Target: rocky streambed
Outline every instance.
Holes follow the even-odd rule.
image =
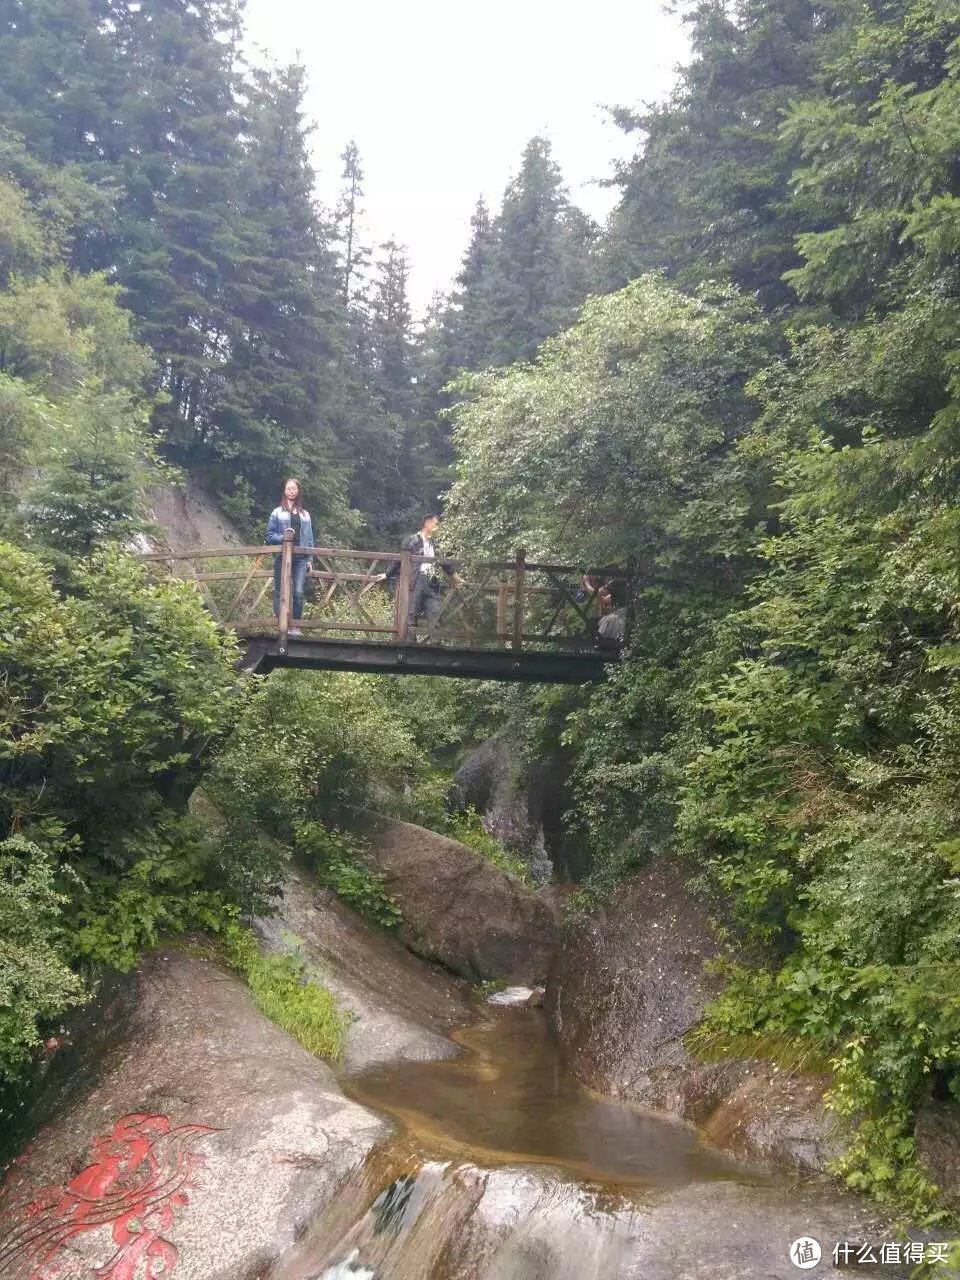
[[[459,846],[432,847],[428,834],[408,827],[383,840],[382,865],[408,903],[406,942],[371,929],[304,875],[292,876],[281,913],[260,925],[269,946],[298,948],[353,1014],[343,1062],[334,1071],[257,1013],[243,984],[208,960],[181,950],[155,952],[95,1020],[84,1053],[96,1062],[88,1083],[43,1127],[8,1172],[0,1205],[0,1277],[6,1280],[315,1280],[349,1276],[378,1280],[636,1280],[794,1276],[793,1243],[815,1238],[825,1253],[814,1274],[840,1277],[829,1257],[835,1242],[888,1238],[871,1209],[815,1177],[800,1177],[802,1162],[758,1160],[751,1141],[724,1144],[682,1119],[686,1104],[654,1112],[670,1095],[663,1055],[636,1072],[637,1053],[651,1053],[649,998],[628,999],[626,978],[596,983],[592,1003],[580,975],[588,963],[571,937],[556,952],[556,915],[547,896],[534,900]],[[548,1011],[489,1007],[450,969],[525,982],[539,977],[554,948]],[[598,1034],[615,1032],[614,1009],[626,1010],[637,1037],[590,1050],[581,1001],[591,1009]],[[550,1024],[559,1025],[578,1075],[606,1092],[587,1091],[573,1076]],[[430,858],[442,855],[442,891],[430,900]],[[644,969],[667,952],[611,960]],[[744,1082],[711,1087],[713,1103]],[[911,1268],[874,1268],[875,1274],[908,1275]],[[675,927],[681,951],[693,943]],[[647,1077],[658,1096],[644,1098]]]

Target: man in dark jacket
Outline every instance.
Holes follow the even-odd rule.
[[[422,562],[415,559],[410,568],[409,593],[406,638],[410,636],[421,616],[426,617],[428,632],[432,632],[441,611],[439,568],[457,586],[460,581],[453,568],[448,562],[438,560],[433,540],[439,528],[439,516],[429,515],[424,519],[419,532],[406,539],[403,546],[414,557],[426,557]],[[388,582],[399,576],[400,564],[397,560],[382,577]]]

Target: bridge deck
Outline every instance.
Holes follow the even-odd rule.
[[[458,648],[426,644],[394,644],[323,639],[288,638],[285,646],[281,646],[277,637],[252,636],[245,639],[244,670],[265,673],[279,667],[322,670],[337,670],[400,675],[430,675],[487,680],[579,684],[601,679],[607,663],[616,659],[616,652],[596,650],[560,653],[525,650],[518,653],[503,650]]]

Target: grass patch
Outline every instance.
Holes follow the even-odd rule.
[[[227,964],[246,980],[258,1010],[296,1038],[301,1045],[317,1056],[333,1060],[340,1058],[349,1019],[328,989],[307,974],[305,963],[300,957],[289,953],[264,953],[252,931],[233,924],[226,927],[220,937],[220,952]]]

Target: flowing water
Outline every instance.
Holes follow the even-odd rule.
[[[345,1091],[367,1106],[392,1115],[436,1153],[459,1154],[491,1164],[539,1163],[558,1166],[583,1179],[611,1184],[674,1185],[712,1179],[749,1176],[745,1167],[704,1144],[692,1128],[593,1095],[579,1086],[562,1065],[541,1009],[507,1009],[452,1035],[465,1052],[455,1058],[431,1063],[394,1062],[344,1082]]]
[[[806,1233],[837,1240],[866,1229],[851,1200],[826,1187],[800,1188],[736,1161],[704,1143],[692,1128],[596,1097],[581,1088],[565,1072],[540,1010],[504,1009],[455,1034],[462,1055],[439,1062],[402,1062],[371,1069],[340,1082],[351,1097],[398,1120],[398,1136],[375,1151],[341,1188],[331,1205],[269,1274],[269,1280],[682,1280],[786,1280],[797,1273],[789,1255],[790,1243]],[[817,1276],[838,1276],[826,1259]]]

